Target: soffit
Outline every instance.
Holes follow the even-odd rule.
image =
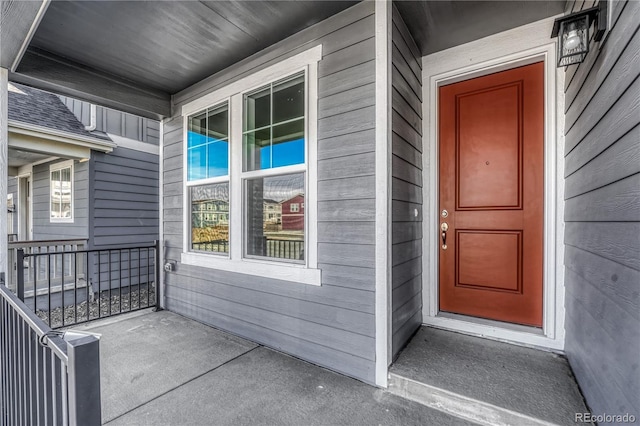
[[[395,4],[413,37],[422,55],[426,55],[446,49],[556,15],[564,12],[566,1],[542,0],[528,1],[399,1]]]
[[[267,47],[356,3],[349,1],[242,1],[238,2],[218,1],[79,1],[70,2],[56,1],[51,3],[29,47],[48,52],[70,61],[145,87],[173,94]]]

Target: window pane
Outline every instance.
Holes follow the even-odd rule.
[[[71,211],[72,190],[71,179],[71,168],[66,168],[61,170],[60,169],[61,179],[61,211],[60,215],[64,218],[72,218]]]
[[[206,139],[206,111],[201,113],[194,116],[189,117],[188,123],[188,148],[199,145],[204,144]]]
[[[228,141],[226,140],[222,141],[218,140],[207,145],[207,172],[206,177],[211,177],[226,176],[228,173]]]
[[[271,167],[271,128],[268,128],[251,132],[244,135],[244,162],[243,171],[249,171],[267,169]]]
[[[304,118],[296,121],[274,126],[273,131],[272,167],[278,167],[297,164],[304,164],[305,160],[304,122]]]
[[[207,173],[206,162],[207,161],[206,154],[207,149],[206,145],[201,145],[194,148],[188,148],[188,180],[193,180],[202,179],[207,177]]]
[[[226,139],[228,136],[228,108],[226,104],[225,105],[215,108],[208,109],[207,114],[207,133],[210,138],[219,139]]]
[[[304,207],[305,187],[305,173],[298,173],[289,175],[252,179],[246,181],[245,194],[245,210],[246,232],[245,253],[250,256],[261,256],[292,261],[304,261],[305,233],[305,211]],[[297,204],[297,208],[292,209],[292,205]]]
[[[271,125],[271,94],[270,96],[271,87],[267,86],[251,94],[244,95],[244,131],[252,130]]]
[[[56,170],[51,172],[50,184],[51,186],[50,190],[51,202],[51,218],[57,218],[61,217],[60,214],[62,194],[61,195],[60,174],[60,170]]]
[[[190,187],[191,213],[191,250],[221,253],[228,253],[229,249],[229,183],[221,183],[217,184]]]
[[[209,109],[202,113],[189,117],[188,124],[187,144],[188,156],[187,164],[188,170],[188,180],[195,180],[228,175],[228,104]]]
[[[273,124],[275,124],[292,119],[304,117],[304,101],[305,97],[304,88],[304,75],[300,75],[291,79],[274,85],[273,90]]]

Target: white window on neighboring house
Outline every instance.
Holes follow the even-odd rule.
[[[185,251],[182,257],[184,263],[320,285],[320,272],[317,268],[316,177],[317,101],[317,64],[321,57],[321,45],[235,82],[183,107],[185,126],[185,187],[187,195],[185,205],[188,227],[185,231]],[[267,219],[274,217],[264,213],[275,208],[273,204],[289,200],[298,195],[305,196],[310,208],[295,221],[276,227]],[[230,211],[229,220],[216,224],[199,224],[192,213],[201,202],[211,202],[214,210]],[[299,203],[292,203],[290,211],[300,213]],[[211,251],[219,256],[204,255]]]
[[[290,212],[295,213],[299,212],[299,203],[291,203],[290,206]]]
[[[63,162],[50,165],[50,222],[65,222],[70,223],[74,221],[73,210],[73,198],[74,194],[73,187],[73,160]]]

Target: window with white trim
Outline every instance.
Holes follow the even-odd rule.
[[[320,285],[320,272],[317,268],[316,194],[317,64],[321,57],[321,45],[233,83],[226,87],[184,106],[185,134],[185,248],[182,257],[183,263]]]
[[[73,160],[54,164],[50,166],[50,222],[73,222]]]

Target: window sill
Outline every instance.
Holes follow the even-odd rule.
[[[214,255],[188,252],[181,255],[181,263],[189,265],[221,270],[231,272],[264,277],[268,278],[297,283],[319,286],[321,285],[321,269],[308,268],[302,265],[288,264],[282,264],[266,261],[249,259],[233,260],[226,258],[221,258]]]
[[[50,219],[50,223],[74,223],[74,219],[72,218],[68,218],[64,219]]]

